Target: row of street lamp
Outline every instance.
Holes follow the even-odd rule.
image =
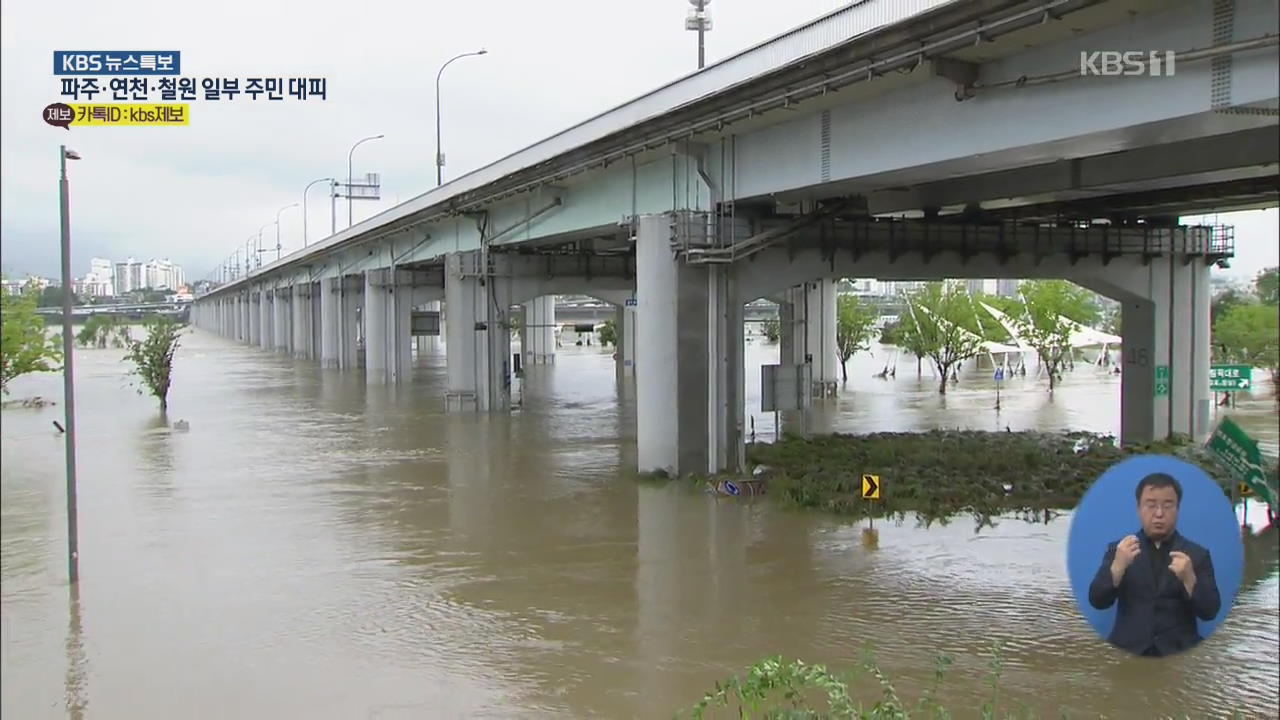
[[[63,295],[63,355],[66,480],[69,579],[73,594],[78,590],[78,523],[76,503],[76,469],[73,367],[72,286],[70,236],[69,186],[66,169],[66,160],[81,160],[79,153],[60,145],[60,181],[61,264]],[[441,66],[436,79],[436,151],[437,187],[442,184],[444,160],[441,131],[440,94],[440,79],[446,67],[455,61],[467,57],[488,54],[486,49],[456,55]],[[284,211],[299,206],[294,203],[278,209],[274,223],[266,223],[245,242],[243,267],[246,275],[250,266],[250,246],[254,246],[255,267],[261,267],[261,237],[263,229],[272,224],[276,226],[276,250],[277,260],[281,257],[280,216]],[[700,69],[704,66],[703,35],[711,26],[705,9],[711,0],[688,0],[695,7],[686,25],[687,29],[698,31],[698,65]],[[331,234],[336,234],[336,204],[338,181],[327,177],[311,181],[303,190],[303,246],[307,246],[306,211],[307,193],[316,183],[330,182],[331,214]],[[350,190],[353,180],[353,153],[361,143],[385,137],[380,134],[361,139],[353,145],[349,153],[347,188],[349,228],[353,221]],[[235,268],[235,275],[239,274],[240,247],[236,249],[234,266],[226,261],[208,277],[213,280],[220,272],[223,280],[228,279],[230,269]]]
[[[280,208],[273,223],[266,223],[245,242],[242,262],[240,247],[211,274],[210,280],[228,281],[240,276],[242,267],[245,275],[250,268],[261,266],[261,253],[271,251],[262,247],[262,231],[274,223],[276,230],[276,260],[280,259],[282,250],[279,225],[281,214],[288,209],[298,207],[298,202]],[[445,62],[437,73],[436,84],[436,153],[437,187],[442,184],[445,158],[442,147],[440,79],[445,69],[453,62],[462,58],[487,54],[486,48],[476,51],[459,54]],[[334,177],[324,177],[313,180],[305,186],[302,196],[303,234],[303,248],[309,244],[306,209],[308,193],[314,185],[324,182],[330,183],[331,215],[331,234],[336,233],[336,200],[339,196],[338,187],[341,183]],[[363,138],[353,144],[348,154],[347,196],[348,204],[348,228],[353,224],[353,210],[351,188],[354,182],[353,162],[355,150],[363,143],[384,138],[383,133]]]

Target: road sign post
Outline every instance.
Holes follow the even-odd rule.
[[[1242,496],[1253,495],[1266,502],[1274,512],[1276,505],[1276,498],[1273,490],[1267,481],[1262,455],[1256,442],[1229,417],[1224,417],[1208,440],[1207,448],[1231,472],[1233,479],[1240,483],[1240,492]],[[1246,487],[1250,489],[1250,493],[1244,493]]]

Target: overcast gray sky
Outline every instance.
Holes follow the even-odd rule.
[[[115,2],[0,2],[0,158],[0,251],[4,272],[15,276],[58,273],[57,144],[66,142],[86,158],[71,165],[75,274],[87,272],[90,257],[169,257],[200,278],[290,203],[300,202],[303,187],[313,179],[346,173],[347,151],[361,137],[385,132],[385,139],[364,144],[356,153],[355,172],[382,172],[383,201],[356,203],[357,221],[421,193],[434,186],[434,79],[442,61],[484,46],[490,54],[453,63],[443,77],[443,127],[447,178],[458,176],[695,69],[695,35],[683,29],[686,0],[569,0],[350,4],[292,0],[223,0],[217,3]],[[53,50],[175,49],[181,51],[183,77],[326,77],[328,100],[195,100],[188,127],[53,128],[42,121],[39,111],[50,102],[64,101],[52,69]],[[711,6],[715,26],[708,38],[708,62],[746,48],[842,4],[837,0],[717,0]],[[1240,255],[1232,272],[1243,274],[1277,263],[1275,211],[1241,223]],[[309,234],[313,241],[327,235],[330,208],[319,184],[309,198]],[[302,214],[286,210],[280,224],[286,251],[302,244]],[[274,245],[274,229],[268,226],[263,239]]]

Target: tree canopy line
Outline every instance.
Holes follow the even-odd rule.
[[[150,316],[142,324],[145,332],[141,339],[134,339],[126,322],[114,316],[96,315],[91,317],[74,339],[80,346],[88,348],[105,348],[109,345],[127,351],[122,360],[131,366],[129,374],[137,378],[138,392],[150,394],[157,399],[162,413],[167,410],[167,395],[170,387],[173,359],[184,325],[168,316]],[[0,394],[9,395],[11,381],[25,374],[60,371],[63,357],[61,334],[48,334],[44,319],[37,311],[48,289],[29,285],[23,292],[15,295],[0,292],[0,328],[2,332],[0,343]],[[57,298],[61,302],[60,289]]]
[[[907,315],[881,329],[880,343],[895,346],[917,357],[917,373],[927,358],[938,373],[940,393],[944,393],[960,364],[984,352],[984,342],[1009,343],[1013,338],[1006,324],[979,307],[982,302],[1002,312],[1011,327],[1038,356],[1048,376],[1051,391],[1074,356],[1071,345],[1072,323],[1093,327],[1104,321],[1108,332],[1121,332],[1119,311],[1105,318],[1096,294],[1063,280],[1033,280],[1022,284],[1017,298],[970,294],[962,284],[929,282],[909,295]],[[1280,401],[1280,268],[1272,267],[1259,272],[1248,291],[1229,289],[1214,296],[1211,308],[1213,361],[1266,369]],[[60,336],[47,334],[43,318],[36,312],[45,290],[31,287],[19,295],[0,295],[3,341],[0,345],[0,391],[8,395],[11,380],[27,373],[58,371],[62,358]],[[158,315],[145,322],[147,333],[143,340],[132,339],[127,328],[106,320],[92,321],[76,336],[81,346],[105,348],[108,344],[129,350],[124,359],[134,364],[134,373],[165,410],[173,355],[183,325]],[[854,296],[841,294],[838,301],[836,343],[844,381],[848,379],[847,362],[854,354],[870,349],[879,310]],[[773,342],[780,336],[777,319],[764,322],[764,335]],[[617,336],[610,322],[610,340]]]
[[[878,342],[912,354],[917,360],[917,375],[923,371],[923,361],[929,361],[939,380],[939,392],[944,394],[962,362],[985,353],[986,343],[1013,344],[1011,328],[1038,357],[1052,391],[1075,359],[1071,339],[1077,325],[1100,328],[1113,335],[1122,333],[1119,306],[1108,309],[1096,294],[1065,280],[1034,280],[1023,283],[1016,298],[970,293],[963,283],[929,282],[907,295],[908,312],[882,328]],[[1250,290],[1227,289],[1214,297],[1211,309],[1213,360],[1218,363],[1242,364],[1267,370],[1276,386],[1280,388],[1280,280],[1280,268],[1268,268],[1257,275]],[[847,362],[855,353],[869,349],[879,310],[853,295],[839,296],[836,322],[837,344],[843,375],[847,382]],[[778,321],[771,318],[762,325],[766,339],[776,342],[781,334]],[[984,303],[1004,315],[1004,323],[981,307]]]

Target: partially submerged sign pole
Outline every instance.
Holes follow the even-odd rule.
[[[1267,481],[1265,465],[1257,442],[1252,438],[1228,416],[1222,419],[1208,440],[1206,447],[1229,471],[1237,485],[1236,491],[1242,498],[1252,494],[1266,503],[1273,515],[1277,509],[1275,491]]]

